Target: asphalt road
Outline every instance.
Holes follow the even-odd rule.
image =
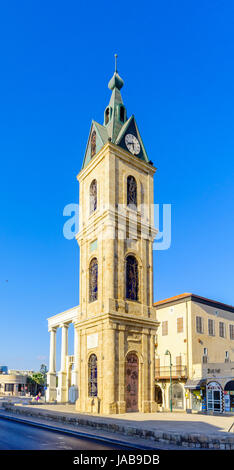
[[[54,431],[47,430],[21,423],[0,419],[0,450],[111,450],[115,449],[118,450],[127,448],[112,444],[104,443],[93,440],[74,437]]]

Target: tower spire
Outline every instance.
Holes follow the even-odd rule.
[[[146,153],[139,133],[135,119],[133,115],[129,118],[127,116],[127,111],[122,99],[121,92],[124,82],[118,73],[117,54],[113,54],[114,58],[114,72],[112,77],[108,84],[108,86],[111,91],[111,96],[109,102],[104,111],[104,121],[102,125],[93,120],[91,126],[82,167],[82,170],[107,142],[111,142],[116,145],[133,154],[146,162],[150,162]],[[129,133],[128,140],[130,137],[130,145],[126,145],[125,138]],[[134,141],[135,148],[132,143]]]
[[[108,85],[109,89],[114,90],[116,87],[119,90],[123,87],[124,83],[124,82],[120,76],[119,75],[117,69],[117,54],[115,54],[115,71],[113,76],[109,82]]]
[[[117,54],[114,54],[115,60],[115,70],[113,75],[111,79],[108,84],[109,89],[112,90],[112,93],[109,104],[105,111],[104,116],[104,124],[106,127],[110,138],[113,143],[116,139],[122,127],[126,120],[126,110],[123,103],[120,91],[124,84],[124,82],[118,73],[117,68]]]
[[[117,57],[118,57],[116,53],[115,55],[115,73],[117,73]]]

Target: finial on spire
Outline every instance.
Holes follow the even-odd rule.
[[[117,69],[117,54],[114,54],[115,58],[115,71],[113,76],[108,85],[108,86],[112,91],[115,87],[116,88],[120,90],[124,84],[123,80],[122,79],[118,74]]]

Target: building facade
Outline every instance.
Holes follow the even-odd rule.
[[[0,374],[0,396],[24,396],[27,391],[27,377],[26,375],[16,374],[7,374],[3,373],[5,374]]]
[[[29,377],[33,375],[35,371],[31,370],[14,369],[9,369],[8,373],[10,374],[17,375],[29,376]]]
[[[134,116],[127,118],[127,113],[120,91],[123,85],[123,81],[116,70],[108,85],[112,92],[110,101],[104,112],[104,125],[92,121],[82,168],[78,176],[80,196],[79,232],[76,237],[80,250],[80,305],[48,319],[48,324],[51,337],[50,346],[50,366],[48,376],[47,400],[68,401],[70,391],[77,390],[76,411],[112,414],[133,411],[151,412],[156,411],[155,392],[155,337],[159,323],[156,318],[156,309],[153,304],[153,271],[152,244],[157,232],[154,227],[153,212],[153,177],[156,170],[148,158]],[[56,386],[56,331],[60,326],[62,330],[61,366],[58,376],[58,386]],[[68,357],[68,328],[71,323],[74,328],[74,354]]]
[[[157,336],[156,359],[156,400],[162,409],[170,410],[171,406],[175,410],[184,410],[228,412],[234,412],[234,307],[188,293],[155,303],[157,311],[157,317],[160,322]]]

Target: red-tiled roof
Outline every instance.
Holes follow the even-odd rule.
[[[187,297],[192,295],[192,293],[182,293],[184,294],[180,294],[176,296],[174,296],[170,298],[164,299],[160,301],[154,303],[155,306],[160,305],[164,303],[170,302],[183,298]]]
[[[233,310],[234,308],[233,306],[217,301],[203,297],[190,293],[184,293],[173,297],[165,299],[162,300],[154,303],[154,306],[160,306],[164,304],[174,302],[178,300],[183,299],[190,297],[192,298],[190,299],[196,301],[206,303],[211,303],[222,309],[222,307],[226,310],[231,309],[229,310]]]

